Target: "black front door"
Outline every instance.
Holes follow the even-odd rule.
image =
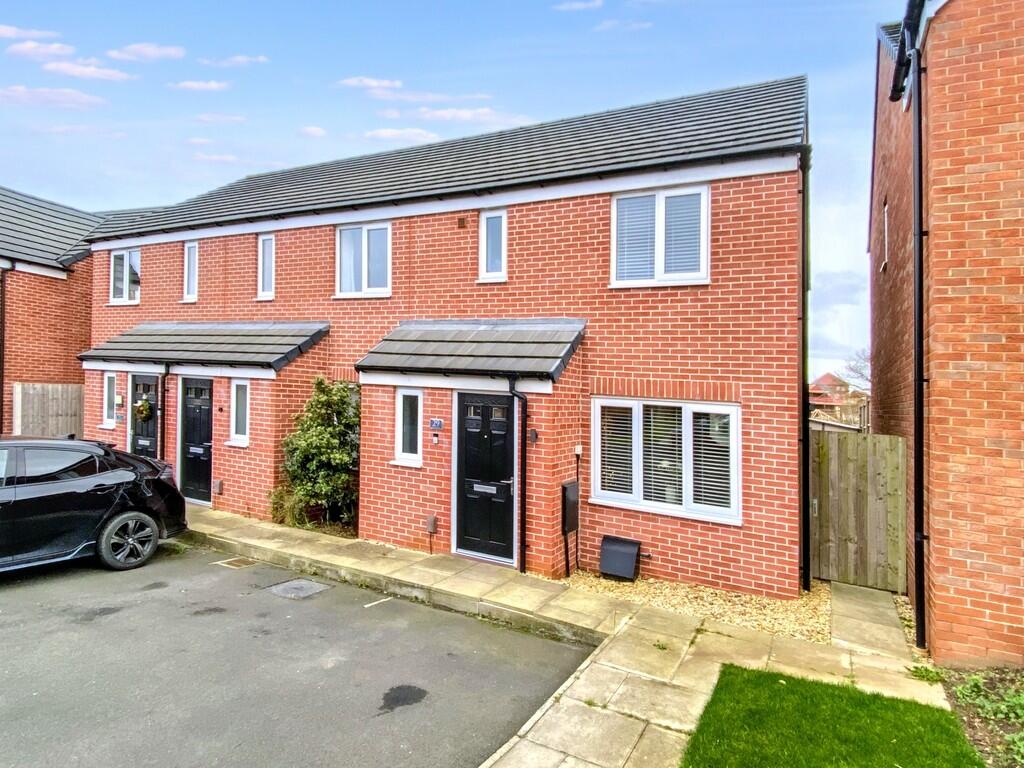
[[[157,458],[157,427],[158,423],[157,412],[159,407],[158,390],[158,376],[132,375],[131,407],[131,439],[130,452],[150,458]]]
[[[182,493],[188,498],[201,501],[211,500],[212,452],[212,381],[207,379],[193,379],[187,378],[182,381],[183,401],[183,416],[184,422],[182,439],[181,474]]]
[[[513,397],[505,395],[458,394],[458,398],[457,513],[457,549],[509,560],[514,559],[514,425]]]

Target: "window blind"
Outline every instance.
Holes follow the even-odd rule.
[[[642,433],[643,499],[666,504],[681,505],[683,497],[683,470],[682,407],[644,404],[643,409]]]
[[[632,280],[653,279],[655,275],[655,225],[656,195],[620,198],[616,200],[616,279],[621,281]]]
[[[729,414],[693,412],[692,416],[693,440],[693,503],[726,508],[731,507],[731,470],[732,462],[730,433],[732,426]]]
[[[633,409],[629,407],[611,406],[603,406],[601,410],[600,425],[600,453],[601,457],[600,484],[603,491],[627,494],[633,493]]]
[[[665,273],[689,273],[700,272],[701,207],[701,194],[688,194],[665,197]]]

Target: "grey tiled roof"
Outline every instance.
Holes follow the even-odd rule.
[[[0,186],[0,257],[61,269],[88,254],[88,246],[82,239],[103,220],[99,215],[79,210]]]
[[[518,320],[420,320],[403,322],[392,331],[355,366],[360,371],[481,375],[498,375],[513,374],[526,378],[557,380],[583,337],[586,321],[580,319],[555,318]]]
[[[902,28],[902,22],[898,22],[887,23],[879,25],[877,32],[878,38],[890,55],[895,58],[897,54]]]
[[[231,366],[257,366],[279,370],[318,342],[329,331],[329,322],[169,323],[143,323],[79,355],[81,360],[90,360]]]
[[[796,150],[806,142],[807,84],[802,76],[613,110],[460,139],[249,176],[176,205],[167,206],[131,221],[112,221],[96,230],[93,240],[335,210],[503,189],[726,158]]]

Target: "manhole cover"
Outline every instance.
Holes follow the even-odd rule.
[[[329,585],[319,583],[308,579],[298,578],[269,587],[269,591],[278,596],[293,599],[304,599],[330,588]]]
[[[212,564],[234,569],[239,569],[249,567],[255,565],[259,561],[243,557],[237,557],[221,561],[218,561]]]

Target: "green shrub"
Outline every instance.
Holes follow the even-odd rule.
[[[289,484],[283,483],[274,489],[270,494],[271,516],[274,523],[296,527],[306,527],[309,522],[308,510],[304,502],[299,499]]]
[[[940,683],[946,678],[942,670],[926,665],[915,665],[908,668],[910,675],[916,679],[935,684]]]
[[[357,385],[345,382],[330,382],[318,377],[314,382],[312,395],[295,421],[295,431],[283,440],[284,469],[288,487],[275,489],[271,503],[284,520],[290,518],[301,524],[307,523],[310,509],[320,509],[327,520],[351,523],[355,517],[358,494],[359,430],[359,394]]]

